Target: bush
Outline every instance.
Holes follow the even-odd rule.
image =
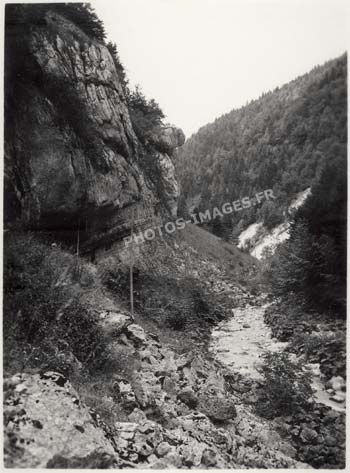
[[[5,236],[4,247],[4,328],[5,336],[12,331],[16,332],[16,337],[28,341],[47,335],[47,324],[52,323],[65,297],[65,287],[59,284],[62,273],[62,267],[57,266],[50,256],[53,251],[50,247],[41,243],[31,235]],[[69,264],[69,259],[63,258],[60,263]]]
[[[103,23],[98,17],[91,5],[87,3],[48,3],[37,4],[10,4],[6,5],[6,25],[10,26],[23,27],[24,24],[27,28],[38,25],[40,26],[45,25],[45,16],[50,10],[64,17],[73,23],[83,31],[86,35],[103,43],[106,36]]]
[[[150,258],[148,252],[143,249],[143,253],[138,258],[133,270],[135,309],[141,314],[163,326],[167,326],[175,330],[183,330],[190,324],[196,322],[204,323],[207,321],[214,322],[218,316],[215,305],[196,278],[190,276],[178,278],[172,276],[177,269],[175,267],[171,277],[158,270],[164,264],[164,270],[168,272],[174,262],[173,256],[167,246],[165,251],[163,245],[158,245],[158,249],[152,250]],[[130,285],[129,266],[113,257],[108,257],[99,262],[98,267],[99,275],[103,285],[127,303],[129,301]]]
[[[309,334],[305,333],[296,333],[291,340],[290,345],[295,352],[304,354],[308,361],[314,363],[319,363],[321,372],[328,378],[335,376],[339,376],[346,377],[346,336],[343,331],[328,332],[314,333]]]
[[[181,310],[173,311],[169,312],[169,314],[166,314],[166,324],[171,328],[174,330],[183,330],[186,326],[188,319],[187,315],[184,311],[180,309]]]
[[[106,45],[112,57],[121,83],[124,91],[125,92],[127,91],[128,81],[126,74],[125,69],[120,59],[116,43],[108,42],[107,45]]]
[[[27,365],[33,368],[42,368],[49,367],[66,373],[80,362],[93,369],[106,358],[107,342],[95,316],[84,307],[79,300],[82,285],[89,286],[94,282],[94,275],[89,265],[56,247],[52,247],[27,234],[10,234],[5,236],[4,267],[4,314],[3,318],[4,336],[4,355],[6,368],[15,367],[23,369]],[[77,272],[77,265],[81,268]]]
[[[60,315],[59,319],[55,325],[56,337],[65,340],[72,349],[73,353],[77,359],[86,365],[96,368],[101,364],[105,357],[105,353],[107,349],[108,342],[102,330],[99,325],[97,318],[88,312],[80,303],[77,297],[69,305]]]
[[[312,389],[310,383],[310,372],[304,371],[301,362],[292,361],[287,353],[283,352],[279,353],[274,353],[268,352],[264,354],[264,361],[260,370],[263,377],[263,386],[261,396],[257,404],[257,413],[267,418],[272,418],[285,415],[291,415],[306,410],[310,407],[310,398],[312,398]]]
[[[103,260],[98,263],[98,270],[101,280],[102,284],[107,288],[115,293],[119,294],[121,298],[124,298],[127,290],[129,286],[130,276],[130,268],[126,265],[122,263],[118,262],[113,258],[110,257]]]
[[[128,91],[127,96],[127,100],[131,119],[136,135],[143,144],[147,144],[147,139],[155,128],[160,126],[164,117],[164,114],[157,103],[152,99],[148,100],[137,85],[134,91]]]
[[[293,337],[291,343],[292,347],[296,350],[306,355],[307,358],[313,361],[313,356],[317,354],[323,347],[327,346],[336,342],[336,337],[334,333],[311,333],[311,334],[303,332],[302,333],[298,332]]]
[[[196,279],[192,277],[187,277],[179,280],[174,278],[154,275],[150,276],[146,275],[140,275],[135,285],[138,296],[136,299],[136,306],[141,313],[154,320],[175,330],[183,330],[187,328],[192,324],[204,325],[206,323],[214,323],[217,319],[217,315],[214,304],[210,301],[209,297]]]

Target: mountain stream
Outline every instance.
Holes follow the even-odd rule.
[[[280,342],[271,337],[271,331],[264,321],[264,313],[268,304],[260,306],[248,306],[244,308],[239,308],[233,309],[234,314],[231,318],[220,323],[212,332],[210,350],[221,363],[234,371],[248,377],[257,379],[261,376],[258,371],[259,366],[263,362],[262,354],[266,351],[274,352],[281,351],[287,346],[288,342]],[[327,393],[319,368],[319,364],[308,364],[306,367],[312,371],[312,385],[314,392],[315,400],[330,407],[335,410],[345,413],[345,402],[337,402],[331,399],[332,395]]]

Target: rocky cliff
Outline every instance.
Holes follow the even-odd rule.
[[[173,215],[177,212],[178,187],[174,172],[173,151],[185,141],[182,131],[170,126],[152,130],[152,153],[141,144],[134,132],[123,87],[113,59],[106,45],[89,36],[71,21],[47,7],[39,16],[30,5],[22,6],[7,11],[6,39],[5,118],[5,184],[6,188],[5,207],[7,223],[17,221],[28,228],[72,231],[78,228],[85,231],[87,236],[107,233],[119,236],[129,228],[132,208],[152,209],[161,207]],[[146,165],[152,159],[151,173]]]

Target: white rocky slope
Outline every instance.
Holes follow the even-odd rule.
[[[265,228],[262,222],[250,224],[239,236],[239,241],[238,248],[242,249],[246,249],[249,244],[250,249],[249,250],[250,254],[260,260],[264,258],[264,253],[268,250],[274,252],[277,246],[289,238],[290,218],[295,210],[301,207],[311,192],[311,188],[308,188],[298,193],[288,208],[288,213],[284,222],[269,231]]]

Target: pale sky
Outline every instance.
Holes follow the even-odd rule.
[[[307,72],[313,67],[345,52],[349,43],[349,8],[345,0],[137,0],[91,0],[90,2],[104,23],[109,39],[117,44],[120,56],[132,85],[139,84],[148,98],[154,98],[160,105],[166,115],[166,120],[182,128],[188,137],[202,126],[234,108],[238,108],[250,100]]]

